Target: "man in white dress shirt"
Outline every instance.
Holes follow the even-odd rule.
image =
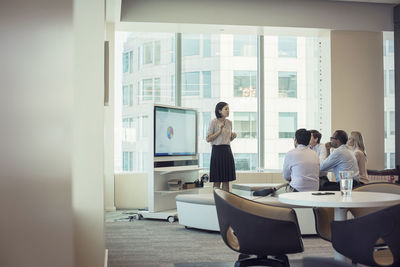
[[[288,181],[290,181],[289,185],[294,192],[299,191],[299,192],[306,191],[319,191],[319,158],[316,152],[309,148],[309,144],[311,136],[311,133],[305,129],[298,129],[295,134],[295,138],[294,143],[296,148],[291,150],[286,154],[284,161],[283,168],[283,178]]]
[[[339,174],[340,171],[353,171],[353,187],[359,185],[359,173],[358,164],[353,152],[347,146],[348,137],[346,132],[342,130],[336,130],[330,139],[331,141],[325,144],[326,149],[328,157],[321,163],[320,168],[321,171],[333,171],[335,176],[336,182],[330,182],[325,184],[322,190],[328,191],[333,190],[340,190],[340,186],[339,183],[340,179]],[[335,148],[331,155],[330,151],[331,147]]]

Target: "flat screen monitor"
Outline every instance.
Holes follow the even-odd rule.
[[[196,111],[191,109],[180,108],[159,106],[155,106],[154,115],[154,156],[189,156],[196,155],[197,151],[197,128]]]

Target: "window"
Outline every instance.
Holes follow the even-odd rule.
[[[143,99],[145,101],[153,100],[153,80],[151,79],[145,79],[142,81],[142,85]]]
[[[395,168],[395,153],[390,153],[390,164],[389,168],[391,168],[391,169]]]
[[[256,81],[256,71],[234,71],[234,96],[237,97],[256,97],[256,92],[257,88]]]
[[[129,106],[133,106],[133,100],[134,102],[133,97],[134,99],[133,90],[133,86],[131,83],[129,86]]]
[[[141,144],[144,137],[151,135],[153,128],[148,126],[149,119],[134,117],[133,127],[124,128],[119,124],[131,125],[129,120],[122,120],[136,114],[130,104],[139,109],[141,104],[155,102],[167,105],[174,105],[179,102],[182,107],[190,107],[198,110],[198,150],[200,167],[209,168],[211,145],[205,141],[209,122],[215,117],[214,110],[215,104],[221,101],[228,102],[231,110],[230,119],[238,137],[233,143],[237,170],[242,171],[254,170],[258,167],[276,169],[283,164],[284,153],[292,148],[294,133],[300,127],[320,129],[326,137],[330,131],[330,101],[323,97],[329,95],[330,85],[319,82],[325,78],[321,72],[321,55],[329,55],[329,51],[322,50],[321,46],[326,38],[312,37],[290,37],[264,36],[264,58],[259,60],[264,63],[264,98],[260,103],[264,109],[263,140],[258,136],[258,110],[257,57],[257,35],[209,34],[182,34],[180,57],[176,58],[176,33],[133,33],[125,33],[128,37],[120,46],[120,73],[115,79],[121,79],[121,91],[115,98],[116,115],[121,114],[120,119],[115,120],[117,129],[115,149],[115,165],[116,171],[129,168],[129,152],[133,152],[133,171],[143,171],[146,164],[144,156],[149,151],[143,151]],[[123,72],[123,52],[129,52],[126,72],[130,72],[132,59],[135,65],[130,76]],[[264,149],[264,162],[259,166],[257,150],[260,142]],[[182,62],[181,73],[175,73],[175,60]],[[390,138],[390,115],[387,109],[387,133]],[[181,82],[180,92],[176,91],[176,74]],[[390,166],[390,154],[386,162]],[[385,77],[389,80],[389,69]],[[329,49],[329,39],[327,39],[327,49]],[[392,143],[384,143],[390,148]],[[128,152],[123,159],[123,152]]]
[[[278,166],[279,164],[278,168],[281,170],[283,169],[284,159],[286,155],[286,153],[279,153],[278,156]]]
[[[280,71],[279,73],[278,71],[279,83],[279,97],[297,98],[297,73],[295,72]]]
[[[208,126],[209,126],[211,119],[211,112],[202,112],[202,125],[201,130],[202,134],[201,137],[205,140],[207,137]],[[199,130],[200,132],[200,129]]]
[[[203,97],[206,98],[211,98],[212,87],[211,86],[211,72],[209,71],[203,71],[202,74],[203,93]]]
[[[211,39],[210,35],[204,35],[203,38],[203,57],[211,57]]]
[[[200,55],[200,35],[198,34],[182,34],[182,56],[187,56]]]
[[[233,48],[233,55],[236,56],[256,57],[257,55],[257,38],[256,36],[248,35],[234,35]]]
[[[387,138],[387,116],[388,116],[387,112],[384,112],[384,138]]]
[[[257,159],[257,154],[243,153],[235,153],[234,155],[235,165],[236,171],[241,171],[256,170],[257,166],[258,166]]]
[[[394,168],[395,166],[394,159],[396,143],[395,136],[395,75],[394,50],[394,32],[383,32],[383,45],[384,55],[383,59],[385,95],[384,100],[384,124],[385,164],[385,168]]]
[[[279,138],[294,138],[295,136],[295,132],[297,129],[297,113],[295,112],[279,112]]]
[[[389,125],[390,135],[395,135],[395,111],[390,111],[389,114]]]
[[[124,106],[128,106],[129,101],[129,97],[128,86],[123,86],[123,90],[122,88],[123,92],[122,94],[123,96],[123,104]]]
[[[388,153],[384,153],[384,168],[387,169],[389,168],[387,167],[391,164],[388,164],[387,160],[388,162]]]
[[[133,51],[130,51],[129,54],[129,72],[132,73],[133,73]]]
[[[388,95],[390,96],[394,96],[394,87],[395,89],[394,82],[395,84],[394,79],[394,70],[389,70],[388,73],[389,71],[389,76],[388,87],[389,85],[388,91]]]
[[[143,59],[143,64],[149,64],[153,63],[153,43],[147,43],[143,45],[143,54],[144,52]]]
[[[122,170],[125,171],[133,171],[133,152],[123,152],[122,159],[123,157],[123,165]]]
[[[160,41],[156,41],[154,44],[154,64],[158,65],[160,64],[161,56],[161,43]]]
[[[123,53],[123,73],[127,73],[129,70],[129,52],[125,52],[127,53]]]
[[[154,102],[160,102],[161,98],[160,97],[160,78],[155,78],[154,81]]]
[[[233,113],[234,121],[234,128],[237,134],[237,138],[256,138],[257,136],[257,128],[256,121],[257,113],[255,112],[235,112]]]
[[[297,38],[295,37],[278,37],[278,56],[281,57],[291,57],[296,58],[297,56]]]
[[[199,96],[200,94],[200,73],[198,72],[185,72],[187,73],[182,73],[182,96]]]

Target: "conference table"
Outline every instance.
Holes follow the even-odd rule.
[[[394,194],[375,192],[370,192],[352,191],[351,197],[343,197],[340,191],[332,191],[333,194],[323,194],[327,191],[318,191],[314,192],[300,192],[284,193],[279,195],[278,198],[280,202],[293,205],[311,207],[325,207],[334,208],[334,221],[342,221],[347,219],[347,208],[367,208],[393,206],[391,205],[400,204],[400,195]],[[334,258],[338,260],[344,261],[346,257],[335,251]]]

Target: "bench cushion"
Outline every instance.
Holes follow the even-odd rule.
[[[180,194],[176,196],[176,201],[189,203],[205,205],[215,205],[213,194]]]

